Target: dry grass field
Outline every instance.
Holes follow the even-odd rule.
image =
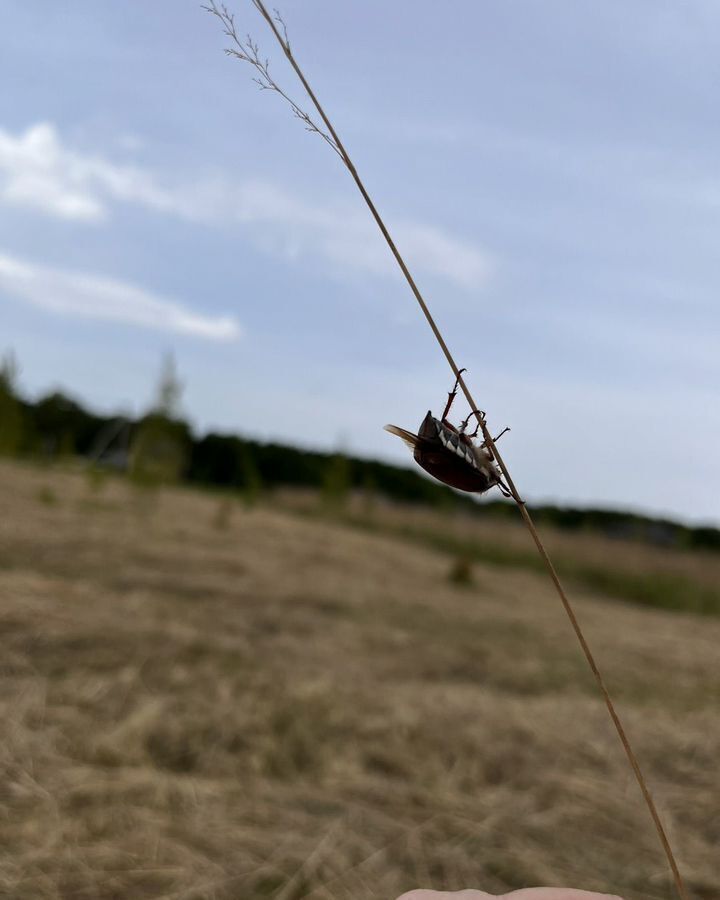
[[[653,827],[557,599],[541,574],[525,568],[475,561],[471,585],[454,584],[449,575],[454,560],[441,546],[405,533],[412,523],[426,535],[476,528],[475,537],[522,549],[527,539],[518,528],[467,524],[435,513],[376,509],[361,529],[282,500],[247,508],[214,495],[181,490],[144,494],[115,479],[96,484],[81,473],[3,463],[0,467],[0,706],[0,896],[22,900],[212,900],[352,900],[390,900],[413,886],[478,887],[495,892],[533,884],[564,884],[619,893],[629,899],[674,897]],[[695,900],[720,898],[720,870],[720,619],[668,612],[622,602],[578,584],[573,589],[579,613],[639,753]],[[621,570],[681,569],[686,576],[717,586],[718,560],[621,545],[586,536],[549,536],[556,550]]]

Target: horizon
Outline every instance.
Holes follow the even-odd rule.
[[[430,2],[339,8],[325,0],[292,0],[281,5],[293,46],[412,270],[494,432],[509,424],[501,449],[521,493],[532,503],[625,510],[695,525],[720,525],[720,485],[717,333],[720,313],[713,291],[720,275],[713,231],[720,216],[719,132],[712,87],[720,73],[720,9],[702,0],[671,10],[636,0],[616,10],[597,3],[582,11],[558,0],[518,17],[503,6],[459,3],[444,20]],[[439,413],[453,379],[346,172],[318,137],[306,134],[284,105],[256,90],[248,67],[224,57],[219,24],[197,5],[160,2],[135,13],[76,0],[62,7],[13,5],[0,38],[0,74],[13,89],[0,96],[0,353],[13,349],[20,361],[20,389],[33,398],[58,386],[95,410],[138,413],[149,404],[164,353],[173,352],[184,384],[183,415],[199,432],[213,430],[413,467],[408,453],[381,430],[387,421],[414,430],[428,407]],[[239,31],[253,34],[293,97],[303,97],[252,5],[235,3]],[[467,414],[459,396],[454,416]]]
[[[379,463],[413,472],[419,477],[441,487],[445,486],[413,462],[411,453],[407,454],[409,462],[406,466],[400,462],[352,452],[340,446],[332,448],[303,443],[261,438],[251,433],[228,429],[202,429],[185,417],[180,408],[177,419],[187,424],[193,439],[202,439],[210,435],[234,438],[253,444],[264,445],[272,444],[303,453],[343,456],[350,461]],[[551,500],[544,501],[540,499],[527,504],[532,511],[544,508],[589,513],[600,512],[640,518],[650,522],[675,525],[692,529],[708,529],[720,531],[720,527],[716,522],[687,520],[679,516],[655,515],[639,508],[602,505],[585,505],[561,504]],[[79,395],[63,389],[59,384],[49,390],[42,391],[33,398],[21,394],[21,399],[33,405],[58,393],[92,415],[113,419],[127,419],[131,424],[152,411],[153,403],[149,402],[144,410],[137,414],[112,408],[100,409],[89,404]],[[452,488],[447,488],[460,496],[475,501],[479,507],[489,504],[502,503],[510,507],[514,505],[513,501],[492,490],[482,495],[470,495]]]

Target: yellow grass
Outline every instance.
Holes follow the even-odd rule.
[[[473,563],[471,585],[451,581],[452,558],[420,543],[309,517],[281,502],[249,509],[214,496],[178,490],[153,497],[114,479],[101,485],[75,472],[0,465],[0,599],[2,739],[0,746],[0,895],[20,900],[137,898],[321,900],[390,900],[411,886],[478,887],[497,892],[530,884],[559,883],[620,893],[629,898],[671,898],[672,890],[650,820],[558,603],[540,573]],[[695,899],[717,898],[720,821],[719,620],[648,609],[576,591],[577,608],[628,725]],[[666,567],[667,553],[613,543],[619,564]],[[564,552],[612,557],[595,538],[560,536]],[[439,530],[463,527],[436,514],[414,513],[415,525]],[[680,564],[712,580],[712,561],[687,556]],[[380,511],[380,525],[409,512]],[[508,525],[505,540],[520,540]]]

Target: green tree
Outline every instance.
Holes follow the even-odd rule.
[[[22,407],[18,397],[17,386],[18,365],[13,351],[8,351],[0,362],[0,455],[14,456],[20,451],[23,439],[24,425]]]
[[[156,398],[152,411],[170,420],[180,418],[180,403],[183,387],[178,375],[175,360],[172,353],[168,353],[164,358],[159,381],[156,390]]]
[[[241,457],[240,461],[242,476],[242,494],[246,507],[250,508],[255,505],[262,493],[263,484],[253,451],[247,443],[243,443],[240,453]]]
[[[346,505],[349,495],[351,483],[351,465],[347,455],[341,452],[336,452],[328,461],[323,476],[322,493],[325,504],[331,509],[340,510]]]
[[[180,400],[182,392],[182,384],[178,377],[174,357],[169,354],[164,359],[154,401],[149,413],[140,420],[132,443],[130,455],[130,475],[136,482],[148,486],[176,483],[184,473],[187,464],[191,439],[189,427],[180,417]]]

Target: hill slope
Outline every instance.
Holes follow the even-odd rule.
[[[71,472],[1,464],[0,623],[3,644],[2,717],[5,815],[0,820],[0,885],[12,898],[181,898],[388,899],[413,886],[480,887],[497,892],[534,883],[564,883],[641,898],[672,897],[656,835],[556,598],[537,572],[475,563],[475,585],[462,588],[449,583],[450,557],[431,547],[302,515],[290,506],[245,508],[218,497],[182,490],[151,494],[131,490],[120,479],[98,486]],[[628,725],[696,899],[717,898],[718,789],[716,768],[720,750],[717,620],[633,607],[596,594],[579,593],[577,608]]]

